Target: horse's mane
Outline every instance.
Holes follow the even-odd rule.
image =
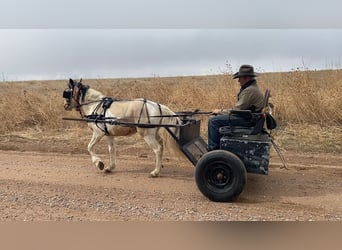
[[[101,92],[91,88],[90,87],[87,91],[85,98],[86,101],[93,101],[103,99],[101,98],[105,97]]]

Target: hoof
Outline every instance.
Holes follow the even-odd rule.
[[[159,174],[151,173],[150,172],[150,177],[155,178],[159,177]]]
[[[112,173],[112,170],[110,169],[105,169],[104,172],[105,173],[107,174]]]
[[[97,163],[97,167],[101,170],[105,169],[104,168],[104,163],[100,161],[100,162]]]

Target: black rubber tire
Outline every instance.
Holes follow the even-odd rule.
[[[247,173],[243,162],[234,154],[228,151],[222,150],[216,150],[207,153],[200,159],[196,165],[195,173],[196,183],[202,194],[212,201],[221,202],[227,202],[235,200],[243,190],[246,183]]]

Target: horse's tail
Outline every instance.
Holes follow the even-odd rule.
[[[184,158],[184,155],[181,150],[179,146],[179,145],[175,139],[170,133],[170,132],[179,139],[180,127],[175,126],[177,127],[168,127],[169,132],[165,127],[165,129],[161,129],[159,133],[163,140],[163,147],[173,156],[179,158]],[[167,107],[163,105],[161,105],[162,115],[166,116],[162,118],[161,123],[161,124],[165,124],[180,125],[182,122],[180,118],[176,116],[176,113],[175,113]]]

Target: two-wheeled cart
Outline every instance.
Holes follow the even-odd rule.
[[[124,118],[108,117],[99,117],[95,116],[80,119],[72,118],[63,118],[66,120],[74,120],[122,126],[139,127],[143,128],[162,127],[166,129],[178,144],[180,149],[189,160],[195,167],[195,179],[198,187],[202,194],[211,200],[220,202],[231,201],[238,197],[243,190],[247,179],[247,173],[251,173],[267,175],[269,167],[270,151],[272,144],[280,155],[279,149],[273,141],[272,138],[265,125],[266,117],[266,112],[259,113],[255,114],[248,111],[238,111],[232,112],[236,115],[250,116],[256,120],[255,126],[251,127],[223,127],[220,129],[221,137],[219,150],[208,151],[207,144],[200,134],[201,120],[194,117],[199,114],[209,113],[196,111],[191,112],[177,112],[175,116],[181,119],[182,124],[163,124],[137,123],[127,122]],[[265,98],[265,108],[268,104],[269,91],[266,91]],[[179,131],[176,135],[170,127],[178,127]]]

